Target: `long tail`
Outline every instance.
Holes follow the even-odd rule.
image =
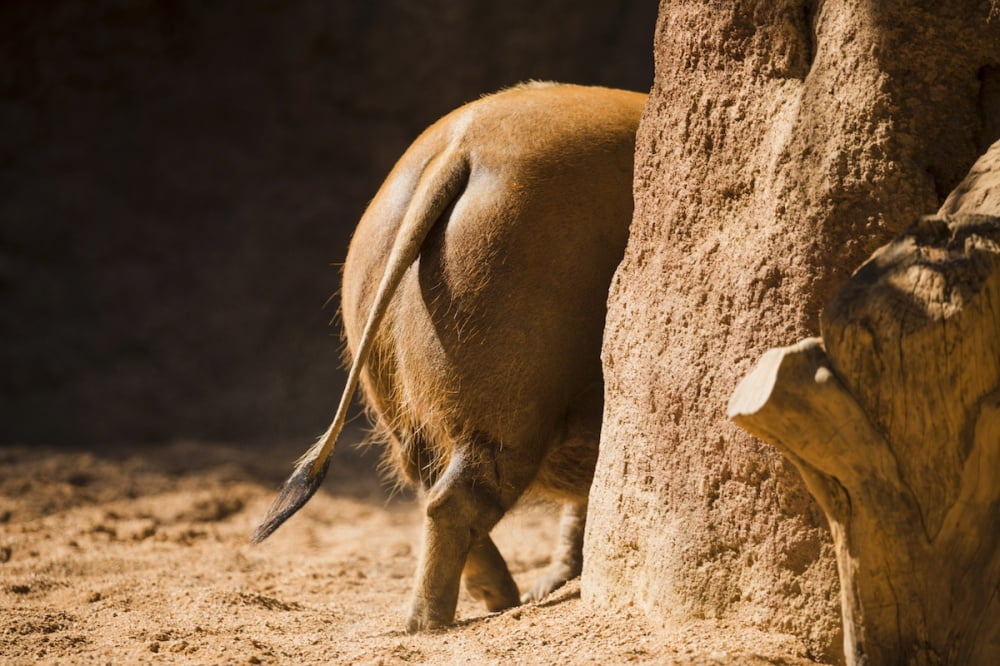
[[[377,330],[406,271],[416,260],[426,237],[435,223],[466,186],[471,168],[461,151],[451,146],[430,162],[422,175],[403,218],[370,311],[333,421],[327,430],[297,462],[294,471],[286,481],[262,521],[251,536],[251,542],[259,543],[265,539],[307,502],[320,486],[329,466],[330,456],[344,425],[347,412],[358,384],[361,371],[369,355]]]

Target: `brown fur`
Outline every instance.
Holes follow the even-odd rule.
[[[489,96],[456,110],[426,130],[399,160],[358,224],[343,271],[342,312],[353,374],[329,432],[306,454],[292,479],[316,489],[355,383],[359,382],[378,429],[385,433],[391,464],[402,477],[427,491],[424,542],[408,624],[410,631],[452,623],[460,580],[493,611],[519,603],[518,590],[488,534],[497,521],[529,489],[565,502],[563,524],[553,563],[541,582],[524,599],[537,599],[579,573],[586,501],[596,459],[603,401],[600,349],[609,283],[623,253],[631,217],[634,138],[645,95],[608,89],[549,84],[527,84]],[[264,537],[309,498],[306,489],[285,490],[259,532]]]

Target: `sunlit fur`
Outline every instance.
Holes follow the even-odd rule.
[[[632,171],[635,134],[646,95],[622,91],[534,82],[482,98],[449,114],[419,136],[392,170],[359,223],[344,266],[341,308],[351,369],[348,385],[331,428],[301,459],[277,518],[269,514],[267,535],[302,501],[294,488],[306,488],[327,463],[357,381],[386,452],[384,467],[425,491],[426,517],[423,544],[407,626],[411,632],[453,622],[459,579],[493,611],[519,603],[518,591],[488,531],[525,492],[536,492],[562,501],[567,506],[551,567],[524,599],[537,599],[579,573],[586,500],[596,460],[603,404],[600,352],[608,287],[623,253],[632,211]]]

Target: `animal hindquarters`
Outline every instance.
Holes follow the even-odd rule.
[[[421,242],[419,256],[403,273],[379,329],[360,380],[366,400],[386,433],[403,476],[428,488],[423,547],[409,622],[413,630],[451,622],[463,569],[468,587],[492,608],[517,603],[517,589],[488,535],[493,526],[530,486],[573,500],[577,515],[560,545],[562,562],[544,592],[574,573],[586,496],[596,457],[602,394],[600,348],[609,282],[624,249],[632,209],[631,182],[635,130],[645,95],[571,86],[533,86],[503,92],[463,107],[427,130],[397,164],[358,226],[344,270],[343,314],[349,349],[356,354],[362,326],[375,298],[374,285],[385,272],[404,219],[446,155],[465,162],[461,186]]]

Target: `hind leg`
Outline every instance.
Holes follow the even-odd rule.
[[[427,493],[424,538],[406,630],[411,632],[443,626],[453,621],[462,574],[472,556],[469,572],[478,589],[488,591],[490,596],[487,602],[508,606],[517,602],[517,593],[499,553],[487,535],[528,484],[532,475],[528,465],[524,466],[524,473],[508,474],[501,482],[498,460],[499,450],[477,441],[472,447],[456,448],[446,470]]]
[[[518,589],[501,554],[488,534],[483,534],[474,539],[468,553],[462,575],[466,588],[473,598],[482,601],[490,612],[499,611],[520,604],[520,598]],[[429,491],[432,484],[429,476],[423,474],[430,467],[420,461],[427,456],[411,455],[412,461],[408,471],[411,478],[420,475],[424,477],[420,479],[425,491]],[[410,448],[415,451],[420,451],[426,448],[422,442]]]
[[[558,539],[551,562],[541,577],[530,590],[520,597],[523,603],[539,600],[581,573],[583,561],[582,551],[587,507],[586,501],[579,502],[567,501],[563,505]]]
[[[515,606],[520,603],[518,589],[502,556],[492,540],[487,534],[475,540],[469,552],[463,572],[463,576],[467,590],[476,599],[483,601],[489,611],[494,612]]]
[[[489,536],[484,534],[474,540],[469,550],[462,575],[467,589],[474,599],[483,601],[490,611],[499,611],[519,604],[519,593],[502,556]],[[398,452],[396,468],[400,470],[411,483],[419,484],[428,494],[437,480],[436,467],[432,462],[433,454],[428,444],[419,432],[411,433],[397,432],[395,442],[406,443],[397,445]]]

